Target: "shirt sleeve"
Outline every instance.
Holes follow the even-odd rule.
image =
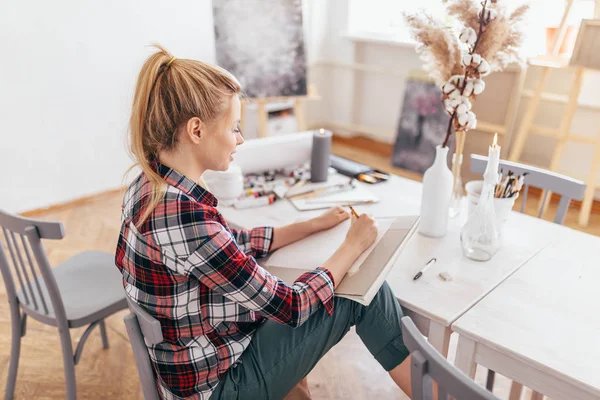
[[[244,253],[236,243],[232,234],[216,221],[204,220],[196,223],[195,230],[203,236],[198,247],[186,260],[185,270],[212,290],[267,318],[295,327],[300,326],[322,305],[331,316],[333,313],[334,280],[330,272],[323,267],[302,274],[291,287],[257,264],[255,258]]]
[[[273,239],[273,227],[258,227],[251,230],[247,230],[243,229],[239,230],[235,229],[230,229],[237,244],[245,254],[257,258],[265,257],[269,252]]]

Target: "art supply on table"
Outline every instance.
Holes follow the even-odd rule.
[[[297,195],[291,197],[304,199],[323,198],[329,196],[333,194],[344,192],[352,190],[357,186],[352,178],[351,182],[337,184],[313,190],[309,192]]]
[[[357,186],[350,186],[347,182],[347,177],[337,174],[330,176],[328,183],[340,182],[345,183],[346,189],[338,189],[336,193],[325,192],[316,197],[312,196],[296,196],[288,197],[288,199],[297,210],[302,211],[325,209],[337,206],[342,206],[364,204],[374,203],[380,200],[366,186],[355,182]],[[311,183],[307,183],[306,186],[315,185]]]
[[[207,170],[202,177],[208,186],[211,193],[219,200],[230,200],[235,199],[242,195],[244,188],[244,180],[241,168],[232,162],[226,171],[217,171]]]
[[[451,281],[453,279],[451,275],[446,271],[442,271],[444,272],[440,272],[438,275],[442,280],[447,281]]]
[[[413,278],[414,281],[418,280],[424,273],[428,269],[434,264],[436,263],[437,259],[435,258],[431,258],[426,264]]]
[[[498,182],[495,187],[494,194],[494,198],[511,198],[517,196],[523,186],[527,172],[522,175],[516,175],[511,171],[509,169],[507,176],[503,178],[502,171],[499,175]]]
[[[354,216],[355,218],[359,218],[359,215],[358,214],[352,206],[353,205],[350,205],[348,206],[350,210]]]
[[[331,150],[332,132],[321,128],[320,130],[314,132],[313,139],[311,157],[311,182],[323,182],[327,180],[328,176],[329,162],[329,158]]]
[[[269,195],[256,198],[252,197],[245,198],[241,199],[234,203],[234,207],[238,209],[243,209],[259,207],[269,205],[274,203],[276,198],[275,194],[271,194]]]
[[[387,181],[390,175],[386,173],[360,163],[341,157],[332,154],[330,157],[332,167],[341,174],[357,179],[357,180],[371,184]]]

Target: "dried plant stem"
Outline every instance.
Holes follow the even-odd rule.
[[[488,0],[484,0],[482,4],[482,10],[480,14],[479,25],[479,32],[475,43],[472,48],[470,52],[471,55],[475,53],[477,47],[483,34],[485,12]],[[450,137],[452,133],[452,126],[457,114],[455,109],[452,115],[449,122],[446,135],[442,147],[446,147]],[[463,84],[461,90],[461,95],[463,95],[466,87],[469,76],[469,72],[470,71],[466,70]]]
[[[452,168],[453,180],[453,190],[456,190],[457,178],[459,174],[459,170],[461,166],[460,162],[459,162],[464,150],[465,141],[466,137],[466,133],[464,130],[460,130],[455,133],[456,138],[455,161]]]

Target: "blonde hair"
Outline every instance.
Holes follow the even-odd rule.
[[[163,179],[152,167],[153,162],[157,161],[159,152],[172,150],[176,147],[178,138],[177,132],[190,118],[197,117],[205,124],[210,124],[220,118],[228,110],[230,97],[241,92],[240,84],[233,75],[221,68],[194,60],[175,58],[165,49],[159,45],[154,45],[158,50],[145,61],[139,74],[135,90],[130,121],[130,151],[136,162],[132,168],[138,164],[150,182],[151,188],[151,198],[137,225],[141,225],[152,212],[164,195],[165,183]]]

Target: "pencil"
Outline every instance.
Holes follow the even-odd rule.
[[[348,206],[352,213],[356,218],[359,218],[359,216],[355,210],[350,204],[349,206]]]

